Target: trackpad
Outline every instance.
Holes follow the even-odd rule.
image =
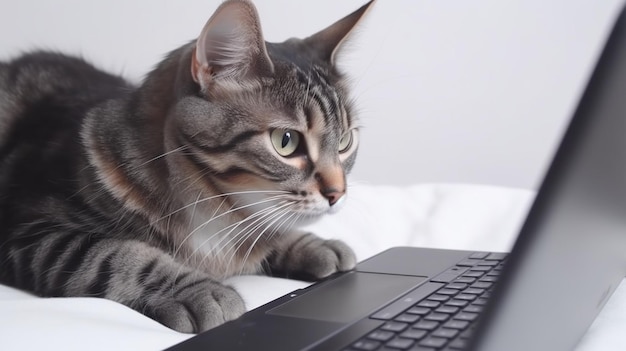
[[[343,276],[324,284],[318,288],[314,288],[300,296],[284,304],[269,310],[267,314],[342,323],[350,323],[369,315],[384,305],[401,296],[425,281],[426,277],[407,276],[357,272],[350,272]]]

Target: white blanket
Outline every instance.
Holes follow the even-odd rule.
[[[426,184],[405,187],[355,185],[350,188],[348,201],[342,211],[310,226],[311,230],[324,237],[342,239],[352,246],[361,260],[390,247],[399,245],[491,251],[508,251],[534,196],[533,192],[524,190],[474,185]],[[90,298],[39,298],[0,284],[0,350],[162,350],[191,336],[172,331],[156,322],[120,304],[102,299]],[[626,350],[626,284],[622,283],[578,346],[578,350]],[[304,282],[256,276],[230,278],[229,283],[237,287],[250,309],[309,284]]]

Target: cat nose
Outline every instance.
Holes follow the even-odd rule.
[[[342,200],[346,192],[345,178],[343,170],[340,166],[335,167],[326,167],[315,173],[315,180],[317,181],[321,195],[326,199],[327,199],[331,209],[337,207],[338,203]]]
[[[327,189],[323,191],[322,190],[322,194],[328,201],[330,206],[332,206],[340,202],[345,194],[345,191],[341,191],[333,188],[329,189]]]

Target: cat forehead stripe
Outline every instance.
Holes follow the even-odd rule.
[[[332,129],[333,128],[341,127],[341,121],[337,118],[342,116],[338,115],[343,108],[340,102],[340,98],[335,88],[324,79],[318,70],[311,68],[308,73],[308,74],[298,68],[297,76],[301,86],[306,86],[305,94],[306,94],[305,101],[314,101],[321,110],[323,118],[326,124],[331,124]],[[305,114],[308,118],[312,118],[312,114],[306,114],[306,110],[307,106],[305,106]],[[311,121],[307,121],[308,126],[312,124]]]

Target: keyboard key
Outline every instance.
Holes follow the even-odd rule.
[[[444,305],[436,309],[435,312],[441,313],[452,314],[453,314],[459,311],[459,307],[452,306],[448,305]]]
[[[395,336],[395,333],[389,331],[379,330],[375,330],[366,337],[373,340],[385,342],[391,339]]]
[[[446,295],[434,294],[430,296],[429,296],[427,300],[433,301],[444,302],[450,299],[450,297]]]
[[[456,296],[455,299],[462,300],[472,301],[473,300],[477,298],[477,296],[476,295],[466,294],[460,294]]]
[[[416,306],[428,308],[435,308],[441,305],[441,303],[437,301],[428,300],[424,300],[417,304]]]
[[[498,261],[490,261],[484,260],[477,263],[478,266],[489,266],[494,267],[500,264],[499,263]]]
[[[480,271],[468,271],[470,272],[466,272],[462,277],[480,278],[481,277],[484,275],[484,272]]]
[[[381,326],[380,329],[382,330],[394,332],[400,332],[404,330],[409,326],[407,325],[409,324],[400,322],[390,321]]]
[[[468,288],[464,290],[463,293],[467,294],[478,295],[482,295],[485,291],[485,289],[473,288]]]
[[[424,315],[428,314],[432,311],[431,308],[421,307],[413,307],[406,311],[406,313],[411,314],[420,315]],[[438,302],[437,304],[436,308],[439,304]]]
[[[411,323],[411,324],[419,320],[420,316],[421,315],[405,313],[395,318],[395,321],[407,323]]]
[[[477,299],[472,303],[475,305],[483,306],[487,304],[488,299],[482,298],[482,297]]]
[[[459,332],[459,330],[453,329],[441,328],[431,334],[432,336],[445,338],[450,339],[455,337]]]
[[[461,261],[455,265],[462,267],[472,267],[479,263],[480,261],[481,260],[473,259],[466,259],[462,261]]]
[[[489,282],[481,281],[477,282],[476,282],[471,285],[472,288],[486,289],[491,288],[493,284]]]
[[[488,260],[494,260],[501,261],[505,259],[508,255],[509,254],[503,253],[491,253],[486,257],[483,259]]]
[[[490,254],[486,252],[475,252],[468,257],[471,259],[481,259],[481,260],[485,258]]]
[[[428,334],[428,331],[423,329],[411,329],[407,330],[401,334],[400,335],[401,337],[408,338],[416,340],[422,339],[424,337]]]
[[[428,321],[433,321],[442,322],[447,320],[450,316],[449,314],[441,313],[432,313],[428,315],[423,318]]]
[[[488,266],[475,266],[470,269],[470,273],[473,272],[477,271],[482,272],[487,272],[492,271],[492,267]],[[467,276],[467,273],[466,274]]]
[[[459,282],[458,281],[449,284],[444,287],[447,289],[452,289],[459,290],[466,289],[468,286],[468,284]],[[438,293],[440,293],[439,290]]]
[[[442,347],[446,344],[448,340],[444,338],[430,337],[428,337],[420,342],[419,345],[421,346],[438,348]]]
[[[454,316],[454,319],[468,321],[473,321],[478,317],[478,313],[462,312]]]
[[[483,307],[479,305],[472,304],[472,305],[466,307],[463,311],[466,312],[476,313],[480,313],[483,311]]]
[[[453,282],[462,283],[470,284],[476,281],[476,279],[475,278],[467,277],[459,277]]]
[[[460,291],[457,289],[450,289],[444,288],[437,291],[437,294],[444,295],[455,295]]]
[[[448,301],[447,300],[446,305],[460,307],[464,307],[468,305],[469,303],[469,301],[465,300],[452,299]]]
[[[444,327],[454,329],[462,330],[468,327],[469,323],[469,321],[457,320],[454,319],[447,322],[442,326]]]
[[[415,342],[414,340],[405,338],[396,338],[386,343],[385,346],[390,348],[399,349],[407,349],[411,347]]]
[[[381,344],[380,342],[372,340],[364,339],[362,339],[352,344],[351,347],[355,349],[360,350],[369,351],[378,349]]]
[[[413,328],[417,329],[428,330],[432,330],[436,329],[439,325],[439,323],[435,321],[423,320],[420,321],[413,325]]]
[[[499,277],[489,276],[485,276],[481,278],[480,278],[479,282],[497,283]]]

